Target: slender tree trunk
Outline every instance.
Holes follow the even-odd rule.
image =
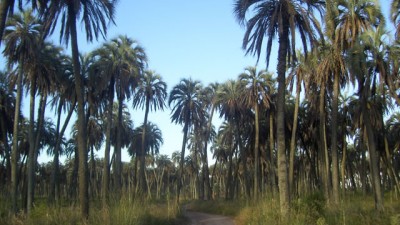
[[[35,140],[33,144],[34,146],[33,165],[33,169],[34,173],[32,177],[31,185],[32,185],[31,195],[32,203],[33,205],[34,199],[35,190],[36,182],[36,175],[35,177],[36,171],[36,167],[38,155],[39,152],[38,152],[40,144],[41,135],[43,131],[44,123],[45,108],[47,99],[47,94],[43,94],[45,95],[40,96],[40,100],[38,110],[37,127],[34,138]]]
[[[376,149],[376,145],[375,138],[372,125],[371,124],[369,113],[367,108],[364,112],[366,114],[365,117],[365,129],[367,133],[368,145],[369,152],[370,154],[371,176],[371,182],[373,186],[375,202],[375,209],[381,212],[384,210],[383,197],[383,193],[381,187],[381,181],[379,165],[379,155]]]
[[[232,195],[233,189],[233,179],[232,175],[233,169],[233,155],[235,150],[235,146],[232,140],[231,152],[229,153],[228,162],[228,170],[226,186],[226,193],[225,198],[228,199],[232,199],[233,193]]]
[[[367,178],[367,172],[366,157],[366,153],[365,146],[364,141],[365,143],[366,135],[363,126],[361,126],[360,131],[360,138],[361,136],[360,143],[361,161],[361,165],[360,178],[362,186],[362,192],[364,196],[366,196],[368,191]]]
[[[332,120],[331,129],[332,127],[331,142],[332,164],[332,190],[333,204],[338,205],[339,203],[339,172],[338,149],[338,143],[337,139],[338,127],[338,109],[339,91],[340,93],[339,84],[339,74],[334,74],[334,85],[333,89],[332,110]]]
[[[114,175],[114,180],[115,190],[118,196],[120,195],[121,189],[121,175],[122,171],[121,150],[121,129],[117,129],[116,140],[116,145],[114,148],[114,152],[115,157],[114,166],[115,170]],[[121,84],[118,85],[119,90],[118,103],[118,127],[122,127],[122,118],[123,100],[121,94]]]
[[[270,112],[269,117],[269,138],[270,142],[269,145],[270,167],[270,176],[272,195],[275,196],[276,196],[277,190],[276,180],[275,167],[275,160],[274,153],[275,147],[274,128],[274,113],[272,112]]]
[[[84,86],[80,69],[79,54],[77,37],[76,22],[75,10],[74,3],[68,5],[68,15],[70,23],[71,44],[73,67],[78,108],[77,112],[78,116],[78,122],[77,120],[78,128],[78,142],[79,164],[79,196],[81,209],[81,215],[82,219],[87,219],[89,215],[89,208],[88,185],[88,165],[87,158],[88,158],[86,146],[87,135],[85,117],[85,112],[84,107],[85,103],[84,98]]]
[[[259,166],[260,168],[259,161],[259,119],[258,104],[257,101],[254,105],[255,117],[255,136],[254,155],[255,155],[254,160],[254,180],[253,199],[256,200],[258,199],[259,185]]]
[[[298,120],[298,115],[300,100],[300,92],[301,84],[300,79],[301,78],[297,77],[296,94],[295,106],[294,111],[293,118],[293,122],[290,145],[290,149],[289,168],[289,188],[291,195],[295,194],[294,179],[294,162],[296,147],[296,139]]]
[[[103,175],[102,202],[103,208],[109,207],[108,206],[108,201],[110,182],[110,158],[111,136],[111,130],[113,121],[112,118],[113,114],[114,92],[115,79],[112,77],[110,82],[109,89],[108,98],[107,115],[106,136],[105,150],[103,170]]]
[[[210,183],[209,173],[208,162],[208,155],[207,157],[208,151],[208,141],[210,136],[212,123],[212,120],[215,108],[214,105],[213,105],[211,109],[209,121],[208,121],[204,147],[203,154],[203,171],[205,180],[205,200],[211,199],[212,195],[212,183]]]
[[[342,188],[342,197],[346,197],[344,195],[346,191],[346,170],[347,152],[347,145],[345,132],[346,128],[345,127],[347,126],[345,122],[343,125],[344,126],[343,130],[343,134],[342,139],[343,137],[342,146],[343,144],[342,151],[342,155],[341,170]],[[346,113],[343,114],[346,115]]]
[[[325,106],[325,93],[326,89],[324,84],[321,84],[321,87],[319,101],[319,118],[320,150],[320,155],[321,162],[324,166],[322,170],[324,193],[327,200],[329,203],[330,198],[329,177],[330,166],[329,165],[329,158],[327,146],[326,135],[326,127]]]
[[[177,182],[177,203],[179,204],[181,188],[182,188],[183,182],[184,159],[186,146],[187,136],[189,128],[189,124],[187,121],[184,126],[183,133],[183,137],[181,151],[179,174]]]
[[[30,105],[29,122],[30,120],[29,127],[29,145],[28,166],[27,164],[28,169],[28,173],[27,178],[28,178],[27,201],[27,213],[30,214],[32,209],[34,199],[34,185],[35,187],[34,180],[36,163],[35,162],[35,131],[34,127],[35,119],[35,104],[36,82],[36,77],[35,75],[31,78],[30,97]]]
[[[14,117],[13,132],[12,148],[11,161],[11,178],[12,200],[12,205],[13,213],[17,213],[18,209],[17,205],[18,193],[18,152],[19,154],[18,148],[19,120],[21,103],[22,95],[22,80],[23,72],[21,68],[17,76],[17,83],[16,81],[17,89],[16,100]],[[21,61],[21,65],[23,65],[23,61]]]
[[[244,184],[244,190],[247,198],[249,199],[251,198],[250,175],[248,169],[247,161],[247,157],[245,153],[245,149],[242,141],[241,136],[240,128],[239,119],[236,118],[236,130],[235,135],[236,133],[236,139],[238,140],[238,144],[240,155],[241,160],[243,163]],[[238,162],[237,168],[239,168],[239,164]]]
[[[394,182],[395,187],[395,191],[398,192],[400,191],[400,187],[399,180],[393,166],[391,158],[393,158],[392,157],[389,151],[389,146],[386,134],[386,132],[385,131],[384,138],[385,148],[386,162],[388,168],[388,172],[391,178],[392,182]]]
[[[278,183],[279,187],[280,207],[281,214],[284,218],[289,212],[290,208],[290,198],[289,189],[288,174],[286,154],[285,131],[285,117],[284,119],[285,111],[285,98],[286,80],[285,76],[286,68],[286,61],[288,45],[289,25],[286,23],[284,23],[282,29],[279,34],[278,64],[277,67],[278,79],[277,106],[277,147],[278,145],[277,154]]]
[[[147,126],[148,116],[150,105],[150,103],[149,98],[146,97],[144,123],[143,121],[142,137],[141,141],[142,141],[141,147],[140,164],[140,182],[141,192],[144,194],[146,191],[145,172],[145,166],[146,146],[146,130]]]
[[[59,203],[60,190],[59,177],[59,156],[61,145],[61,141],[67,127],[75,108],[76,102],[75,100],[68,112],[67,116],[61,129],[61,131],[59,130],[60,122],[62,111],[62,103],[59,103],[58,111],[58,115],[56,132],[56,143],[54,151],[53,165],[53,169],[51,177],[51,185],[50,194],[49,198],[50,202],[54,202]]]

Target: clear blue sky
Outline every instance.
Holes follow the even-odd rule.
[[[236,21],[233,12],[233,0],[199,0],[195,1],[187,0],[148,0],[144,1],[121,0],[117,3],[115,25],[111,24],[108,30],[107,40],[121,34],[137,40],[144,47],[149,59],[149,69],[154,70],[161,75],[168,85],[168,92],[183,78],[190,78],[202,81],[205,86],[214,81],[221,83],[229,79],[236,79],[246,66],[255,66],[256,58],[249,56],[245,57],[244,52],[241,47],[244,30]],[[161,148],[160,153],[170,155],[174,151],[181,150],[182,136],[182,126],[171,124],[169,108],[163,112],[152,113],[149,117],[150,121],[157,124],[163,132],[164,144]],[[103,39],[90,44],[87,43],[82,29],[79,38],[79,47],[81,52],[87,53],[104,43]],[[135,127],[139,126],[143,120],[143,112],[131,111]],[[276,51],[273,50],[270,65],[270,71],[275,71],[276,63]],[[389,11],[389,1],[381,0],[383,12],[387,15]],[[265,59],[262,55],[259,64],[259,68],[265,68]],[[130,161],[129,157],[125,151],[123,155],[123,161]],[[53,36],[54,42],[59,44],[57,31]],[[98,151],[97,157],[103,158],[103,151]],[[52,160],[42,155],[41,161],[47,161]],[[29,101],[25,100],[24,106],[28,109]],[[131,101],[127,105],[131,109]]]

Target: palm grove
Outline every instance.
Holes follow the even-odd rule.
[[[391,22],[400,33],[400,1],[393,0],[391,6],[391,21],[386,22],[377,1],[369,0],[337,0],[317,1],[283,0],[235,0],[233,10],[238,23],[244,27],[243,48],[247,54],[253,54],[260,60],[261,53],[266,49],[266,64],[268,69],[273,45],[277,46],[277,75],[249,66],[226,82],[205,85],[198,80],[183,79],[167,93],[167,85],[160,75],[148,68],[146,54],[143,47],[130,37],[121,35],[104,42],[101,46],[86,54],[79,52],[76,25],[82,19],[89,42],[106,36],[108,23],[114,23],[115,2],[106,0],[76,1],[30,1],[14,13],[14,0],[5,0],[0,3],[3,56],[7,64],[0,81],[0,132],[1,186],[2,194],[10,197],[10,210],[16,212],[24,208],[30,214],[35,198],[48,198],[48,204],[58,204],[64,200],[79,199],[82,217],[88,216],[90,199],[102,199],[103,206],[107,207],[110,197],[153,198],[162,199],[174,195],[177,199],[257,199],[261,196],[279,197],[281,212],[284,216],[290,209],[290,200],[316,192],[322,192],[328,204],[338,204],[347,192],[360,192],[374,197],[376,210],[384,210],[384,192],[400,192],[400,136],[399,53],[398,31],[393,39],[385,27]],[[183,138],[180,152],[174,152],[171,157],[159,153],[163,140],[157,121],[148,121],[148,112],[168,109],[171,113],[171,122],[182,125]],[[71,56],[47,39],[53,32],[60,32],[60,42],[70,46]],[[54,159],[50,164],[38,165],[37,160],[39,154],[50,154]],[[29,117],[20,112],[24,92],[29,102]],[[143,120],[129,113],[128,107],[145,111]],[[128,151],[132,158],[131,163],[121,163],[121,151]],[[217,130],[212,123],[216,115],[224,121]],[[94,158],[94,151],[104,148],[104,158]],[[216,163],[208,165],[208,149],[210,148]],[[54,112],[54,121],[45,117],[46,111]],[[60,154],[69,156],[63,164],[59,162]],[[73,124],[71,134],[66,134],[68,123]]]

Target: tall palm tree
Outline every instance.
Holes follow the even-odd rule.
[[[327,4],[328,7],[326,20],[328,25],[327,28],[328,37],[332,42],[330,53],[330,57],[325,59],[325,66],[324,73],[333,77],[332,122],[332,140],[331,144],[332,156],[332,170],[333,200],[335,204],[339,204],[339,184],[337,148],[338,101],[340,93],[340,84],[343,80],[347,81],[349,79],[344,68],[344,63],[343,54],[357,42],[357,38],[364,32],[385,23],[382,13],[376,2],[372,0],[350,0],[348,1],[328,1]]]
[[[22,94],[22,76],[27,71],[26,65],[28,60],[35,57],[38,51],[38,40],[40,36],[40,31],[41,27],[38,19],[34,17],[31,10],[28,10],[23,13],[14,15],[7,23],[4,38],[6,45],[3,53],[7,58],[10,71],[16,63],[18,63],[17,80],[16,84],[17,88],[16,104],[14,120],[12,156],[12,174],[13,206],[14,210],[17,210],[16,206],[17,188],[17,173],[16,169],[17,164],[18,132],[19,117]],[[28,202],[29,213],[31,208],[29,205],[33,202]],[[33,142],[33,132],[30,140]],[[30,130],[33,130],[33,122],[32,125]]]
[[[138,81],[147,63],[147,58],[143,48],[134,40],[131,39],[126,36],[121,35],[113,39],[107,44],[104,47],[109,50],[109,57],[111,57],[110,65],[113,70],[109,71],[114,78],[110,78],[115,80],[115,88],[119,107],[118,110],[117,125],[122,127],[122,112],[123,102],[131,97],[138,83]],[[119,191],[121,187],[121,173],[122,169],[121,156],[121,140],[122,138],[120,130],[117,130],[116,140],[116,144],[114,149],[115,153],[115,169],[114,178],[117,191]]]
[[[92,0],[88,1],[84,0],[73,1],[65,0],[60,1],[51,1],[42,15],[44,16],[44,28],[51,33],[55,30],[58,20],[61,20],[60,40],[64,40],[66,44],[71,40],[71,46],[73,66],[78,107],[77,113],[78,115],[78,144],[80,165],[79,170],[79,192],[82,218],[87,218],[89,214],[88,183],[87,165],[86,134],[84,103],[84,89],[83,78],[80,69],[79,54],[77,32],[77,20],[82,15],[82,21],[85,25],[85,29],[87,41],[91,42],[95,36],[96,40],[100,34],[104,37],[106,34],[108,21],[114,21],[115,0]]]
[[[384,110],[376,110],[375,105],[379,104],[384,105],[386,103],[377,92],[376,76],[383,72],[378,68],[381,66],[378,53],[374,47],[381,48],[380,46],[375,46],[382,41],[373,37],[381,32],[377,31],[367,31],[358,38],[359,42],[356,43],[351,50],[349,59],[350,63],[350,72],[357,76],[358,85],[359,105],[360,112],[358,115],[360,123],[360,128],[365,134],[368,151],[370,156],[371,176],[371,183],[373,187],[375,203],[375,208],[380,211],[384,209],[380,174],[379,167],[380,156],[377,149],[376,130],[383,126],[379,123],[384,120],[378,118],[383,116]]]
[[[53,99],[51,103],[52,108],[55,108],[55,112],[57,117],[56,128],[56,140],[53,152],[53,167],[51,179],[50,192],[49,197],[49,201],[58,203],[60,194],[59,179],[59,157],[61,149],[62,139],[66,130],[73,113],[75,109],[76,103],[76,96],[74,92],[74,83],[72,79],[72,62],[70,58],[65,56],[62,60],[63,68],[61,72],[59,73],[55,83],[56,89],[53,95]],[[67,113],[63,124],[61,128],[61,117],[63,113]]]
[[[29,212],[34,199],[35,177],[36,165],[39,143],[43,129],[46,105],[48,96],[54,91],[55,87],[54,83],[58,74],[62,73],[63,68],[62,61],[63,59],[62,48],[56,46],[50,43],[39,41],[36,45],[40,48],[34,58],[29,59],[26,64],[31,65],[27,70],[26,76],[27,80],[27,87],[30,91],[30,144],[31,142],[29,156],[28,167],[30,167],[28,177],[28,210]],[[37,119],[37,127],[35,131],[33,124],[35,123],[35,98],[37,94],[40,96]]]
[[[299,115],[300,95],[303,82],[306,87],[306,81],[309,76],[313,73],[313,69],[316,64],[315,61],[315,57],[310,57],[306,59],[300,52],[297,52],[298,56],[298,62],[294,65],[292,67],[288,77],[289,85],[289,90],[292,91],[294,86],[296,87],[296,91],[295,102],[293,117],[293,122],[291,134],[289,156],[289,187],[291,194],[295,194],[294,188],[295,190],[294,183],[294,162],[296,147],[296,143],[298,120]]]
[[[154,111],[159,109],[163,110],[165,105],[165,101],[167,96],[167,87],[166,83],[162,80],[161,76],[152,71],[147,70],[141,77],[135,94],[133,97],[133,107],[135,108],[140,107],[141,109],[145,109],[144,121],[143,124],[142,139],[141,143],[146,143],[146,132],[148,117],[149,110]],[[145,145],[141,145],[140,164],[140,172],[139,170],[140,178],[140,182],[139,182],[143,192],[146,190],[145,177]]]
[[[204,88],[203,91],[203,96],[202,101],[206,108],[210,109],[209,110],[208,114],[209,114],[208,122],[204,139],[204,147],[202,155],[203,157],[203,174],[205,182],[205,200],[210,199],[212,195],[212,182],[210,183],[209,173],[208,160],[207,151],[208,153],[208,142],[209,142],[212,131],[212,123],[214,112],[215,110],[219,108],[220,107],[216,104],[217,96],[217,92],[219,87],[219,83],[211,83],[211,84]]]
[[[259,59],[265,36],[267,39],[266,43],[267,49],[266,56],[267,68],[269,63],[273,40],[278,36],[278,61],[277,68],[278,80],[277,107],[277,128],[278,158],[278,176],[281,214],[285,215],[288,213],[290,200],[288,184],[285,139],[284,115],[285,95],[285,76],[287,64],[296,59],[295,50],[296,30],[299,31],[304,52],[308,51],[308,43],[312,47],[316,39],[316,32],[322,37],[320,25],[313,13],[313,9],[321,10],[323,2],[317,1],[305,1],[281,0],[277,1],[267,0],[256,0],[252,1],[244,0],[235,0],[234,12],[240,24],[245,25],[246,29],[243,41],[243,48],[246,49],[246,53],[252,53]],[[254,12],[249,20],[245,17],[250,12]]]
[[[259,151],[260,153],[259,144],[259,136],[260,132],[259,125],[259,105],[264,105],[268,110],[270,102],[269,89],[272,84],[268,78],[272,76],[264,70],[257,71],[257,67],[247,67],[244,72],[239,75],[240,82],[243,82],[246,88],[245,89],[242,98],[245,106],[251,108],[254,112],[255,135],[254,152],[254,182],[253,199],[258,199],[259,185],[258,183],[259,179]]]
[[[234,137],[237,143],[236,144],[239,150],[240,154],[240,159],[243,164],[244,179],[246,196],[250,198],[250,181],[248,172],[247,157],[245,153],[245,149],[244,142],[241,136],[243,135],[241,123],[243,122],[246,114],[248,115],[250,109],[243,104],[242,97],[245,92],[245,88],[244,83],[234,80],[228,80],[227,82],[223,83],[217,92],[217,97],[216,104],[218,104],[220,109],[220,117],[223,117],[231,124],[229,125],[234,127]],[[233,194],[231,190],[230,197],[233,197]]]
[[[184,125],[183,130],[183,136],[180,160],[180,164],[177,191],[177,202],[179,202],[179,198],[180,192],[182,186],[183,170],[187,137],[190,130],[192,126],[204,116],[204,111],[203,111],[200,98],[201,98],[201,93],[202,85],[199,81],[195,81],[191,79],[182,79],[179,84],[175,85],[171,91],[169,97],[168,103],[171,108],[172,106],[171,119],[173,123]]]

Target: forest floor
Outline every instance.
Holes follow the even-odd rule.
[[[189,225],[233,225],[235,224],[233,220],[229,217],[204,213],[197,212],[191,211],[186,211],[185,213],[185,217],[190,221]]]

